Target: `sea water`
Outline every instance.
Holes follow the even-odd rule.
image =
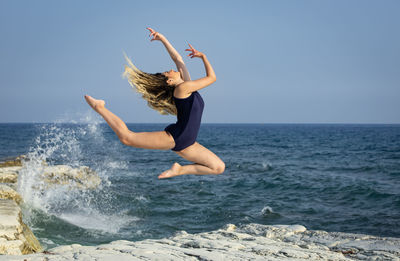
[[[44,247],[48,248],[64,244],[78,243],[85,245],[93,245],[121,239],[137,241],[142,239],[168,237],[181,230],[193,233],[215,230],[230,222],[237,225],[249,223],[274,224],[300,224],[310,229],[371,234],[379,236],[400,237],[400,125],[238,124],[202,124],[197,141],[217,154],[226,164],[226,171],[221,175],[198,176],[188,175],[158,181],[157,176],[175,162],[190,164],[171,151],[146,150],[123,146],[109,127],[98,120],[89,120],[82,123],[17,124],[0,124],[0,159],[25,154],[32,160],[25,162],[19,178],[18,191],[24,198],[23,211],[24,221],[29,225]],[[73,167],[88,166],[97,172],[103,182],[96,190],[79,190],[56,185],[43,190],[36,189],[41,167],[44,161],[51,165],[65,164]],[[130,129],[137,132],[162,130],[167,124],[127,124]]]

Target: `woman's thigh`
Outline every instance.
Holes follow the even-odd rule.
[[[135,147],[139,148],[150,149],[154,149],[167,150],[171,149],[175,147],[175,142],[173,138],[170,134],[165,131],[147,132],[133,132],[129,131],[129,133],[126,137],[126,139],[123,143],[126,145]]]
[[[211,151],[197,142],[194,143],[194,144],[188,147],[183,150],[176,152],[178,155],[189,161],[206,166],[210,167],[211,168],[217,168],[223,164],[224,164],[222,160],[215,154]]]

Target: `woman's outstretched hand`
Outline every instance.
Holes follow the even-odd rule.
[[[149,37],[154,37],[150,40],[152,41],[157,40],[161,41],[162,36],[163,38],[162,34],[161,34],[157,32],[151,28],[148,27],[147,29],[151,32],[150,33]]]
[[[195,49],[189,44],[190,49],[186,49],[185,51],[188,51],[193,52],[186,56],[190,56],[190,58],[198,57],[202,58],[204,55],[204,54],[200,52]]]

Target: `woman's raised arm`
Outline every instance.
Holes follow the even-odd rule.
[[[184,81],[188,81],[191,80],[189,73],[183,60],[181,56],[176,50],[170,43],[164,35],[155,31],[151,28],[147,28],[150,32],[150,37],[153,36],[152,40],[150,41],[158,40],[162,42],[167,50],[172,60],[173,60],[177,67],[177,69],[181,74]]]
[[[216,76],[214,71],[212,67],[205,54],[196,50],[189,44],[190,49],[186,49],[186,51],[190,51],[191,52],[188,56],[192,58],[197,57],[202,59],[205,67],[206,72],[206,76],[202,78],[192,81],[186,81],[183,83],[179,85],[178,90],[182,95],[185,95],[206,87],[215,82],[216,80]]]

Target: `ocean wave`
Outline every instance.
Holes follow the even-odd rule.
[[[234,171],[245,171],[249,173],[249,174],[256,173],[265,173],[265,172],[273,170],[273,164],[269,162],[264,160],[260,161],[245,161],[244,160],[230,164],[228,164],[229,168],[233,170]]]
[[[106,163],[108,168],[113,169],[115,169],[120,170],[118,169],[126,170],[128,169],[129,163],[126,161],[110,161]]]
[[[264,206],[262,210],[261,209],[261,214],[265,216],[271,214],[271,213],[275,213],[272,208],[268,206]]]
[[[263,169],[266,170],[270,170],[274,167],[271,166],[273,165],[267,162],[262,162],[261,164]]]
[[[364,166],[356,166],[352,167],[338,166],[334,166],[325,168],[321,171],[339,172],[337,171],[344,172],[350,172],[355,173],[366,172],[370,172],[375,170],[379,167],[376,165],[366,165]]]
[[[274,211],[270,206],[267,205],[265,206],[261,209],[260,213],[262,217],[269,217],[267,218],[279,217],[280,215],[279,213]]]
[[[78,226],[82,228],[93,230],[100,230],[100,231],[114,234],[119,233],[121,229],[125,227],[130,226],[134,223],[140,220],[140,218],[128,215],[128,211],[122,211],[118,213],[112,214],[108,214],[101,213],[97,211],[92,210],[86,213],[79,212],[77,213],[63,213],[59,215],[59,218],[72,224]]]

